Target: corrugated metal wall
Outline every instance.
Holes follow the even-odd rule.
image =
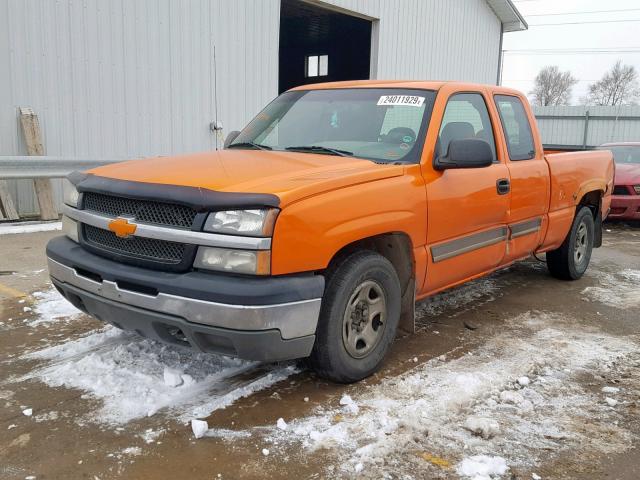
[[[353,11],[374,19],[374,36],[378,35],[377,69],[373,71],[373,78],[390,79],[458,80],[496,84],[500,48],[501,22],[485,0],[328,0],[325,2],[343,9]]]
[[[548,107],[533,107],[541,134],[542,140],[545,145],[552,145],[572,147],[592,147],[609,142],[640,141],[640,106],[550,106]],[[587,111],[589,115],[587,121]]]
[[[162,155],[215,148],[216,137],[208,128],[216,116],[215,102],[225,133],[240,128],[278,93],[279,0],[191,0],[187,3],[168,0],[0,0],[0,155],[25,155],[25,147],[18,127],[17,106],[31,106],[40,117],[47,154],[95,157],[130,157]],[[485,0],[330,0],[323,3],[374,20],[373,78],[446,79],[495,83],[499,54],[500,22]],[[38,210],[29,181],[11,182],[10,188],[22,215]],[[216,49],[217,76],[213,62],[213,45]]]
[[[255,0],[231,1],[191,0],[187,3],[165,0],[59,0],[0,0],[0,155],[20,155],[27,153],[18,127],[17,106],[31,106],[39,116],[47,154],[95,157],[132,157],[162,155],[215,148],[216,138],[208,126],[215,118],[215,83],[218,89],[217,109],[226,131],[240,128],[277,93],[279,0]],[[11,182],[10,189],[23,215],[37,210],[29,181]],[[213,64],[213,44],[216,48],[217,80]]]

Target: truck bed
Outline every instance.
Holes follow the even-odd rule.
[[[539,252],[552,250],[557,248],[561,245],[572,222],[576,211],[576,207],[585,194],[596,191],[602,192],[601,213],[603,220],[609,212],[613,187],[614,162],[610,151],[575,151],[562,153],[545,153],[545,159],[549,167],[550,175],[550,196],[548,214],[549,223],[543,244]]]
[[[581,198],[584,193],[596,190],[601,190],[605,196],[610,197],[613,186],[612,181],[614,169],[613,157],[610,151],[579,151],[560,153],[545,154],[545,159],[549,165],[551,180],[550,212],[576,206],[577,200]]]

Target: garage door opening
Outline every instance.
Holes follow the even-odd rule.
[[[370,79],[371,35],[372,25],[370,21],[296,0],[282,0],[281,7],[279,57],[279,93],[302,84],[347,80]]]

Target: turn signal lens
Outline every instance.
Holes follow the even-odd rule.
[[[74,220],[70,218],[63,214],[62,219],[62,232],[69,238],[75,242],[79,243],[78,227],[78,223]]]

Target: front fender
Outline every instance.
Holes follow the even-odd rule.
[[[345,187],[301,200],[284,208],[279,215],[274,232],[272,247],[272,274],[278,275],[325,269],[337,252],[347,245],[362,239],[389,232],[403,232],[409,237],[414,247],[424,245],[426,238],[426,190],[418,169],[413,169],[417,174],[407,174],[396,177]]]

